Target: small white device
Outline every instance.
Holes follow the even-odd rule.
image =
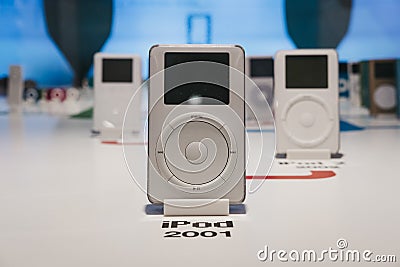
[[[339,62],[339,98],[348,99],[349,99],[350,90],[349,71],[349,66],[348,62]]]
[[[70,102],[74,102],[78,101],[80,96],[80,92],[77,88],[71,87],[66,90],[66,97],[65,101]]]
[[[24,90],[23,78],[22,67],[19,65],[11,65],[9,68],[8,90],[8,102],[11,111],[17,111],[21,109],[22,108],[23,98],[23,88]]]
[[[24,102],[23,103],[23,107],[24,111],[29,113],[38,112],[39,110],[39,108],[38,103],[41,97],[41,91],[40,91],[35,87],[31,85],[32,86],[26,87],[24,88],[23,97]]]
[[[349,90],[350,96],[350,101],[353,107],[361,107],[361,78],[360,67],[360,63],[356,62],[352,62],[354,63],[349,63],[349,65],[348,69],[349,73],[348,75],[349,79],[350,91]]]
[[[41,96],[40,92],[37,88],[33,87],[29,87],[24,89],[23,97],[24,101],[31,104],[35,104],[36,103],[40,100]]]
[[[170,199],[228,199],[230,203],[241,203],[245,197],[245,131],[244,112],[245,108],[244,95],[244,51],[240,46],[230,45],[155,45],[150,50],[149,110],[148,119],[148,170],[147,191],[150,202],[155,203],[162,203]]]
[[[330,158],[331,154],[337,153],[339,149],[339,125],[338,60],[337,51],[330,49],[300,49],[298,50],[278,51],[275,57],[275,97],[274,101],[276,130],[276,149],[277,155],[285,154],[289,158]]]
[[[251,56],[246,58],[246,67],[245,65],[246,75],[253,81],[256,86],[252,84],[246,88],[246,99],[247,103],[246,110],[246,120],[254,120],[257,115],[260,114],[265,113],[266,105],[266,101],[272,110],[274,89],[273,88],[274,62],[272,56]]]
[[[103,130],[117,131],[121,134],[125,112],[132,97],[135,93],[137,94],[142,81],[141,76],[141,60],[139,56],[130,54],[118,54],[96,53],[94,57],[94,101],[93,132],[99,133]],[[141,128],[141,117],[140,96],[135,96],[132,101],[129,107],[127,116],[130,120],[125,123],[124,131],[133,132],[140,132]]]
[[[78,101],[80,97],[80,92],[77,88],[71,87],[66,90],[66,98],[64,102],[63,101],[64,107],[65,114],[66,113],[72,115],[79,113],[80,110],[79,106]]]

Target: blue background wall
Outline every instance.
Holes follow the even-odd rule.
[[[112,33],[101,51],[135,53],[142,55],[144,66],[143,75],[147,78],[147,55],[149,47],[156,43],[185,43],[189,41],[219,43],[239,43],[245,48],[248,55],[273,54],[280,49],[292,49],[294,45],[286,31],[284,0],[249,0],[243,1],[217,0],[114,0],[114,17]],[[47,34],[41,0],[0,0],[0,77],[7,74],[9,64],[23,64],[25,77],[37,80],[41,86],[66,85],[72,82],[73,73],[67,62]],[[400,0],[354,0],[349,29],[338,49],[339,55],[342,60],[354,61],[363,59],[400,57]]]

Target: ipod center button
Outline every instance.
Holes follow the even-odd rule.
[[[308,128],[312,126],[314,124],[315,120],[316,119],[314,115],[308,112],[306,112],[302,114],[300,118],[300,122],[303,126]]]
[[[204,162],[206,160],[208,152],[207,147],[201,142],[193,142],[189,144],[188,144],[185,151],[185,155],[188,161],[193,164],[200,164]]]

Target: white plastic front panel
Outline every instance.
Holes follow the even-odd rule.
[[[125,123],[125,130],[129,132],[140,132],[142,127],[141,123],[140,90],[139,90],[142,81],[141,74],[141,60],[139,56],[130,54],[117,54],[97,53],[94,58],[94,90],[95,94],[94,101],[93,130],[100,132],[102,128],[107,128],[119,130],[122,132],[123,123],[125,112],[133,95],[132,103],[130,104],[127,116],[130,120]],[[103,82],[102,77],[102,63],[103,59],[132,59],[132,82],[128,82],[124,83],[120,82]]]
[[[245,196],[245,183],[244,175],[245,157],[244,140],[245,136],[244,119],[244,51],[239,47],[231,45],[159,45],[151,48],[150,53],[149,107],[148,136],[148,182],[147,187],[149,200],[154,203],[163,202],[164,199],[197,199],[195,198],[208,199],[227,198],[233,203],[238,203],[242,202]],[[157,143],[163,131],[170,125],[174,128],[176,123],[172,120],[181,117],[192,116],[194,119],[196,116],[211,117],[221,123],[227,130],[229,134],[235,141],[237,145],[237,149],[236,153],[237,159],[231,176],[222,185],[215,189],[211,190],[205,190],[198,193],[190,193],[175,186],[170,184],[167,180],[160,172],[159,167],[156,163],[156,149]],[[229,53],[230,70],[229,68],[230,81],[229,105],[165,105],[163,100],[164,90],[164,67],[164,56],[166,52],[183,52],[194,53],[198,52],[207,53],[212,52]]]
[[[338,152],[339,147],[338,84],[338,59],[336,51],[331,49],[301,49],[297,50],[278,51],[275,57],[275,95],[274,102],[276,129],[277,153],[282,154],[290,150],[305,149],[303,150],[315,149],[328,150],[332,153]],[[328,60],[327,68],[328,78],[328,88],[292,88],[288,89],[286,85],[286,57],[291,55],[302,55],[300,56],[326,55]]]
[[[251,121],[257,118],[262,118],[266,117],[266,105],[268,104],[271,110],[273,109],[274,85],[273,76],[269,77],[265,76],[265,77],[260,76],[256,77],[251,77],[251,59],[273,59],[269,56],[251,56],[246,58],[246,67],[245,65],[246,75],[255,83],[253,84],[246,83],[246,85],[249,84],[249,86],[246,86],[246,120]],[[266,123],[266,121],[261,121],[260,124]]]
[[[17,107],[22,104],[23,98],[23,80],[22,67],[18,65],[11,65],[9,68],[8,92],[8,102],[12,109]]]

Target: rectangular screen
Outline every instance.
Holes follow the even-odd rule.
[[[164,92],[164,104],[171,105],[187,104],[188,105],[229,105],[229,53],[195,53],[165,52]],[[189,62],[200,62],[197,64],[189,64],[178,66],[180,64]],[[215,62],[220,64],[207,64],[207,62]]]
[[[133,72],[132,68],[133,69],[132,65],[133,61],[132,59],[118,59],[112,58],[114,59],[103,59],[102,64],[102,82],[107,83],[107,82],[114,83],[131,83],[133,79],[132,74]]]
[[[340,62],[339,65],[339,73],[348,73],[348,63],[346,62]]]
[[[250,76],[253,77],[273,77],[274,71],[274,63],[272,58],[252,58],[254,59],[250,59]]]
[[[352,73],[357,74],[361,73],[360,72],[360,64],[358,63],[353,63],[352,66]]]
[[[394,61],[392,62],[386,62],[378,63],[380,62],[375,63],[375,78],[382,79],[393,79],[395,76],[395,66]]]
[[[299,56],[286,56],[286,88],[328,88],[328,63],[327,65],[328,57],[325,55],[303,55]]]

